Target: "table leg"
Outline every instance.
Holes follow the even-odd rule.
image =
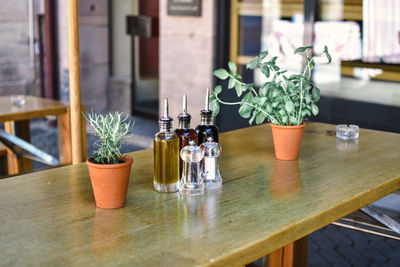
[[[32,161],[28,159],[24,158],[18,158],[11,150],[7,148],[7,157],[8,175],[13,175],[31,171],[32,169]],[[20,121],[9,121],[5,122],[5,132],[9,133],[19,137],[24,140],[30,142],[30,135],[29,120],[24,120]]]
[[[308,240],[308,236],[306,236],[273,252],[269,254],[269,262],[268,267],[293,267],[307,266],[307,260]]]
[[[70,115],[69,108],[67,108],[67,112],[63,114],[57,116],[58,128],[59,154],[60,164],[63,165],[68,165],[72,163],[71,139],[70,122]]]

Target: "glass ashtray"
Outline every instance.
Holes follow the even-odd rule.
[[[10,98],[11,105],[14,106],[20,107],[24,105],[25,103],[25,95],[12,95]]]
[[[351,140],[355,140],[359,138],[359,126],[355,125],[348,125],[342,124],[336,126],[336,136],[338,139],[346,141]]]

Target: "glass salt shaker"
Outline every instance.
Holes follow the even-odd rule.
[[[179,187],[180,192],[184,194],[202,194],[204,191],[204,186],[201,167],[200,163],[203,158],[203,152],[199,147],[195,145],[195,141],[191,140],[188,146],[186,146],[181,150],[180,154],[183,164],[182,174]]]
[[[204,153],[203,162],[202,160],[203,177],[206,189],[216,189],[222,187],[222,179],[220,175],[219,166],[219,157],[222,151],[221,147],[218,143],[214,142],[212,137],[208,137],[206,142],[201,144],[200,147]]]

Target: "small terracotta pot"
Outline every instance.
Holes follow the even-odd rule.
[[[123,163],[115,164],[98,164],[91,162],[89,158],[86,161],[89,171],[93,190],[97,207],[105,209],[114,209],[119,208],[125,205],[126,198],[131,169],[133,161],[132,157],[126,155],[120,159],[124,162]]]
[[[295,126],[285,126],[277,125],[270,123],[273,137],[275,152],[276,159],[281,160],[297,160],[299,152],[303,133],[305,125],[304,121],[301,125]]]

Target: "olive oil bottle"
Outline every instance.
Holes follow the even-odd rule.
[[[171,131],[172,125],[172,118],[168,116],[168,99],[164,99],[164,112],[163,117],[160,118],[159,123],[160,131],[155,135],[154,140],[154,189],[159,192],[178,192],[180,175],[179,170],[179,139],[174,131]]]
[[[201,111],[201,124],[196,127],[197,139],[197,145],[201,145],[202,143],[206,142],[209,137],[212,137],[213,141],[217,143],[219,142],[219,132],[218,128],[214,125],[213,124],[213,114],[212,110],[209,110],[209,88],[207,88],[207,90],[205,102],[205,109]]]
[[[179,121],[178,127],[175,131],[179,139],[180,147],[180,152],[184,147],[189,145],[190,141],[194,141],[196,145],[197,143],[197,135],[194,129],[191,129],[190,124],[191,119],[191,115],[187,113],[187,97],[188,96],[184,95],[183,100],[183,109],[182,113],[178,116],[178,123]],[[180,159],[180,175],[182,175],[183,163],[182,159]]]

